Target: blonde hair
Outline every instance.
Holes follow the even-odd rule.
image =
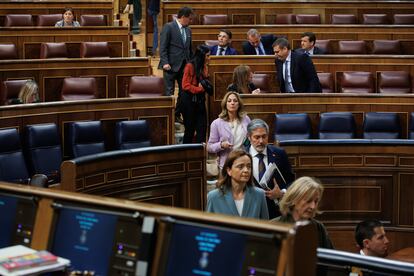
[[[286,193],[283,197],[279,204],[281,213],[284,215],[286,215],[292,212],[296,204],[300,201],[304,199],[307,201],[314,197],[317,192],[319,195],[319,200],[321,200],[324,188],[321,183],[317,180],[311,177],[301,177],[293,182],[289,188],[288,188]],[[315,213],[319,213],[318,207],[317,205]]]
[[[228,119],[229,121],[229,116],[227,108],[227,101],[230,95],[235,95],[236,99],[237,98],[239,105],[239,107],[237,111],[237,116],[240,121],[242,120],[243,116],[245,116],[244,108],[244,104],[240,96],[237,92],[233,91],[230,91],[225,94],[221,102],[221,108],[222,110],[220,114],[219,113],[219,118],[220,118],[227,121]]]
[[[236,85],[238,91],[237,92],[241,94],[250,94],[249,83],[249,79],[251,72],[251,68],[247,65],[239,65],[234,69],[233,74],[233,84]]]
[[[38,88],[38,86],[35,81],[29,80],[22,87],[19,92],[19,93],[18,97],[22,104],[23,103],[30,103],[34,102],[33,100],[33,96],[35,96],[36,101],[39,97]]]

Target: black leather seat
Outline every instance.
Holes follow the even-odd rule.
[[[361,94],[368,93],[374,93],[375,89],[374,78],[372,72],[343,72],[340,78],[339,83],[339,92],[344,93],[357,93]]]
[[[49,42],[47,43],[41,43],[40,52],[40,57],[41,59],[52,58],[67,58],[68,56],[67,48],[66,43],[62,42],[56,43]]]
[[[130,149],[135,148],[146,147],[151,146],[150,134],[149,127],[146,120],[132,120],[130,121],[121,121],[116,123],[115,128],[115,145],[117,149]]]
[[[5,17],[4,22],[4,26],[6,27],[25,26],[33,26],[32,14],[6,14]]]
[[[352,14],[332,14],[331,20],[331,24],[357,24],[357,19],[356,15]]]
[[[80,18],[80,26],[107,26],[107,23],[106,16],[104,15],[90,14],[92,15],[81,15]]]
[[[400,41],[398,40],[374,40],[373,43],[372,54],[392,54],[397,55],[402,54],[402,50]]]
[[[312,135],[311,122],[308,114],[304,113],[300,113],[296,114],[275,114],[275,141],[295,140],[306,139],[310,139]]]
[[[206,14],[202,16],[201,20],[201,24],[204,25],[228,25],[228,15],[226,14]]]
[[[83,58],[98,58],[96,57],[103,58],[109,58],[110,56],[110,50],[108,42],[81,42],[80,47],[80,57]]]
[[[299,24],[321,24],[321,19],[319,14],[296,14],[296,23]]]
[[[152,76],[132,76],[130,79],[128,89],[128,96],[133,98],[144,97],[156,97],[164,95],[164,81],[162,77]]]
[[[355,138],[355,121],[352,112],[328,112],[326,113],[322,113],[320,118],[319,127],[319,139],[351,139]]]
[[[7,43],[3,44],[4,43],[0,44],[0,60],[11,59],[17,59],[18,57],[17,48],[15,44],[11,43]]]
[[[374,112],[365,113],[363,127],[363,139],[399,139],[401,135],[401,128],[399,118],[396,113]]]
[[[378,83],[378,92],[386,94],[396,94],[411,93],[412,91],[411,82],[411,78],[409,72],[405,71],[383,71],[378,73],[377,77]]]
[[[412,112],[410,113],[409,124],[408,135],[408,139],[414,139],[414,112]]]
[[[45,175],[54,182],[59,182],[60,168],[62,160],[62,150],[60,142],[60,136],[56,124],[52,123],[46,124],[26,125],[24,135],[23,146],[26,154],[29,170],[31,175],[38,174],[43,174]]]
[[[38,15],[37,18],[37,26],[55,26],[55,24],[59,21],[63,19],[62,14],[60,13],[58,14],[46,14]]]
[[[0,132],[0,181],[5,181],[17,183],[27,183],[29,176],[24,157],[21,145],[20,138],[18,131],[14,127],[9,129],[1,129]]]
[[[334,80],[331,72],[318,72],[317,74],[321,85],[322,87],[322,93],[335,93],[335,89]]]
[[[67,134],[68,135],[64,137],[67,139],[71,157],[77,157],[99,153],[104,152],[105,150],[105,141],[101,123],[100,121],[86,121],[84,122],[73,122],[68,124]]]

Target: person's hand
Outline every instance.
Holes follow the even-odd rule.
[[[163,70],[167,71],[171,70],[171,68],[170,64],[164,64],[163,66]]]
[[[253,89],[252,94],[260,94],[261,93],[260,88],[258,88],[254,90]]]
[[[273,178],[274,182],[274,188],[271,190],[269,190],[265,191],[265,195],[270,199],[274,200],[275,199],[280,199],[282,198],[284,194],[281,190],[279,186],[275,180]]]
[[[201,81],[198,85],[198,87],[203,88],[204,91],[204,88],[201,83]]]
[[[221,142],[220,144],[222,149],[231,149],[233,146],[233,144],[232,144],[227,141],[221,141]]]

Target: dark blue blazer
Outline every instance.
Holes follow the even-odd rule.
[[[291,61],[290,72],[292,80],[292,84],[294,89],[296,93],[321,93],[322,89],[317,73],[311,58],[306,54],[297,53],[296,51],[291,51]],[[276,59],[275,62],[277,71],[277,75],[281,92],[284,93],[286,92],[283,76],[283,61]]]
[[[274,42],[278,37],[278,36],[272,34],[268,34],[266,35],[262,35],[261,37],[261,41],[263,45],[264,50],[266,55],[274,55],[273,47],[272,46]],[[247,41],[246,41],[242,43],[243,53],[246,55],[257,55],[255,48]]]
[[[323,50],[323,49],[316,46],[315,46],[313,50],[313,54],[316,55],[325,54],[325,50]],[[295,52],[303,54],[305,53],[305,50],[303,48],[299,48],[295,50]]]
[[[236,50],[237,49],[232,48],[228,46],[227,47],[227,48],[225,52],[225,55],[236,55],[238,54]],[[217,54],[218,48],[220,46],[216,45],[211,47],[210,48],[210,54],[211,56],[215,56]]]
[[[287,189],[294,180],[295,178],[290,164],[288,158],[288,156],[284,149],[271,145],[267,145],[267,151],[268,163],[275,163],[281,173],[284,176],[282,177],[277,170],[275,172],[271,180],[267,184],[270,189],[274,189],[274,183],[273,179],[275,179],[281,189]],[[280,214],[279,208],[274,201],[266,197],[266,201],[268,208],[269,214],[269,218],[274,218],[281,215]],[[252,179],[256,187],[262,188],[257,182],[255,178]],[[250,146],[246,148],[247,153],[250,150]]]

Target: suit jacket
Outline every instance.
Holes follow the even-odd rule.
[[[185,45],[181,35],[180,29],[175,19],[174,21],[165,24],[161,31],[160,40],[160,60],[159,64],[158,69],[163,69],[164,64],[170,64],[172,72],[178,72],[184,62],[188,62],[190,59],[192,54],[191,29],[188,27],[185,28],[186,34],[187,35]]]
[[[261,37],[261,41],[263,45],[264,50],[266,55],[274,55],[273,47],[272,46],[274,42],[278,37],[276,35],[270,34],[266,34],[268,35],[262,35]],[[255,48],[247,41],[246,41],[242,43],[243,53],[246,55],[257,55]]]
[[[245,192],[244,203],[241,217],[244,217],[269,220],[268,212],[266,204],[264,191],[253,186],[247,186]],[[240,216],[237,210],[233,197],[232,193],[230,189],[225,190],[224,194],[218,189],[214,189],[208,193],[207,198],[207,212],[217,213],[235,216]]]
[[[316,55],[325,54],[325,50],[323,50],[323,49],[316,46],[313,49],[313,54]],[[303,48],[299,48],[295,50],[295,52],[303,54],[305,54],[305,50]]]
[[[236,55],[238,54],[236,50],[237,49],[232,48],[229,46],[227,46],[227,48],[225,52],[225,55]],[[220,46],[216,45],[211,47],[210,48],[210,55],[213,56],[217,55],[218,47]]]
[[[234,138],[232,133],[231,128],[228,122],[220,118],[216,118],[211,124],[210,129],[210,134],[208,142],[207,147],[209,153],[217,153],[219,160],[219,164],[220,168],[222,168],[227,157],[231,150],[227,149],[225,150],[221,148],[220,143],[223,141],[227,141],[233,145]],[[250,121],[250,119],[247,115],[242,118],[241,125],[246,136],[247,133],[247,126]]]
[[[293,87],[296,93],[318,93],[322,92],[322,88],[318,78],[316,70],[311,59],[307,54],[301,54],[291,50],[291,62],[290,71],[292,82]],[[283,61],[276,59],[275,63],[277,70],[277,75],[281,92],[284,93],[286,92],[283,76]]]
[[[288,158],[287,154],[284,149],[271,145],[267,145],[267,154],[268,164],[273,163],[277,166],[279,170],[282,175],[276,170],[272,178],[267,184],[270,189],[274,189],[274,179],[281,189],[287,189],[294,180],[294,175],[290,164]],[[274,218],[280,215],[279,205],[278,207],[273,200],[266,197],[267,204],[270,218]],[[256,187],[262,188],[254,177],[253,181]],[[245,149],[248,153],[250,150],[250,146]],[[252,169],[258,169],[257,167]]]

